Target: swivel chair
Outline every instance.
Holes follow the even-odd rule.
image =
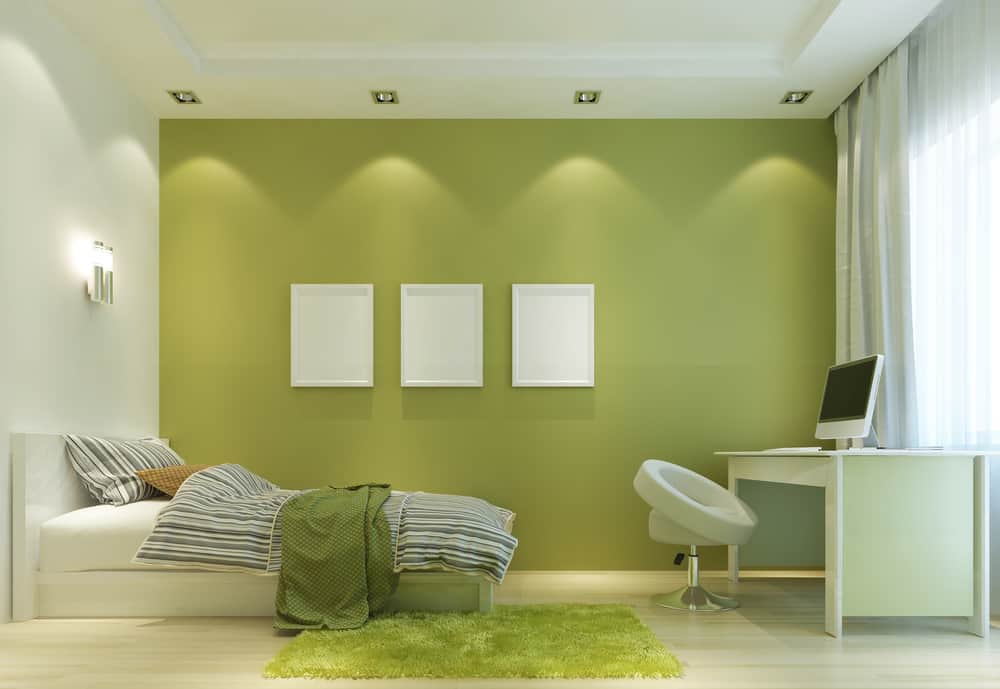
[[[641,465],[633,483],[636,492],[651,508],[648,524],[650,538],[659,543],[688,545],[691,549],[688,558],[688,584],[670,593],[654,596],[653,603],[664,607],[694,612],[730,610],[739,606],[735,599],[719,596],[703,588],[700,584],[698,546],[719,545],[743,545],[750,539],[758,520],[751,508],[720,485],[690,470],[675,464],[649,458]],[[679,553],[677,564],[684,555]]]

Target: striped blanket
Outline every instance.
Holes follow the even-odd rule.
[[[187,479],[159,515],[152,533],[147,537],[132,561],[139,564],[220,571],[241,571],[262,574],[279,572],[281,564],[281,509],[285,502],[302,491],[284,490],[236,464],[223,464],[199,471]],[[518,540],[510,534],[515,514],[480,499],[470,497],[394,491],[383,505],[391,532],[395,571],[434,569],[480,575],[498,584],[503,580]]]

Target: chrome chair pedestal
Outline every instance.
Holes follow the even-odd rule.
[[[719,612],[739,608],[739,602],[735,599],[719,596],[701,587],[685,586],[670,593],[653,596],[652,600],[653,604],[670,609],[693,612]]]
[[[671,609],[692,612],[719,612],[734,609],[740,606],[736,599],[720,596],[705,589],[700,585],[699,559],[696,546],[691,546],[691,552],[688,558],[688,584],[669,593],[652,596],[651,602],[655,605]]]

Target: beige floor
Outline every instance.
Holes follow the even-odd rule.
[[[749,579],[732,588],[719,579],[706,579],[717,591],[736,593],[744,603],[741,610],[699,617],[653,608],[648,603],[649,594],[666,586],[665,577],[628,573],[611,575],[513,574],[498,594],[499,603],[560,601],[621,602],[634,605],[640,616],[686,665],[685,679],[661,681],[398,680],[385,682],[290,680],[262,680],[261,667],[288,639],[273,635],[266,619],[185,618],[142,620],[44,620],[0,626],[0,689],[129,688],[229,689],[350,687],[361,689],[389,686],[399,689],[422,687],[503,687],[556,686],[615,687],[782,687],[802,689],[813,687],[897,687],[937,689],[947,687],[1000,687],[1000,624],[994,621],[994,639],[987,641],[964,633],[961,619],[848,620],[843,640],[828,638],[822,631],[822,579]]]

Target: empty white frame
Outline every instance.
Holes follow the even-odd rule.
[[[512,386],[517,387],[591,387],[595,386],[594,360],[594,284],[514,284],[512,294]]]
[[[373,284],[291,284],[291,386],[296,387],[372,387],[374,383],[373,340]]]
[[[479,387],[483,385],[482,362],[482,284],[401,284],[401,386],[406,387]]]

